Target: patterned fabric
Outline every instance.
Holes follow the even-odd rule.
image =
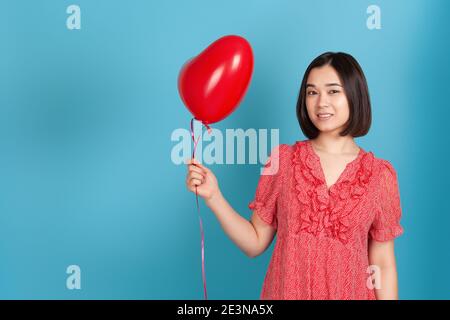
[[[368,240],[387,241],[396,238],[404,232],[400,224],[401,210],[397,174],[393,167],[387,160],[376,158],[372,152],[366,152],[362,147],[356,159],[348,163],[336,182],[328,189],[319,156],[315,153],[309,139],[291,145],[281,144],[272,151],[258,183],[254,200],[249,203],[248,207],[256,212],[261,219],[277,229],[276,243],[264,281],[260,299],[376,299],[374,290],[367,285],[370,281],[368,253]]]

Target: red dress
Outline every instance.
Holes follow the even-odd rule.
[[[256,212],[263,221],[277,228],[276,243],[264,281],[260,299],[376,299],[374,290],[370,283],[370,274],[368,254],[368,242],[370,238],[380,241],[392,240],[404,232],[400,224],[401,212],[397,175],[393,167],[387,160],[376,158],[372,152],[367,152],[361,148],[357,158],[348,164],[336,182],[328,190],[319,157],[313,149],[309,139],[290,145],[282,144],[273,149],[258,183],[254,200],[249,203],[248,207]]]

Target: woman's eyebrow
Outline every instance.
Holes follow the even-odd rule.
[[[329,83],[324,85],[328,87],[331,86],[338,86],[342,87],[343,86],[338,83]],[[306,88],[311,87],[315,87],[313,88],[317,87],[313,84],[308,84],[307,83]]]

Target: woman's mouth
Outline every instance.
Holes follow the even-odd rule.
[[[330,119],[333,115],[334,114],[328,113],[319,113],[321,114],[317,114],[318,119],[321,120],[326,120]]]

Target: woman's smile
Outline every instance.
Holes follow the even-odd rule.
[[[325,121],[330,119],[333,115],[334,114],[328,113],[319,113],[318,115],[317,113],[317,118],[321,121]]]

